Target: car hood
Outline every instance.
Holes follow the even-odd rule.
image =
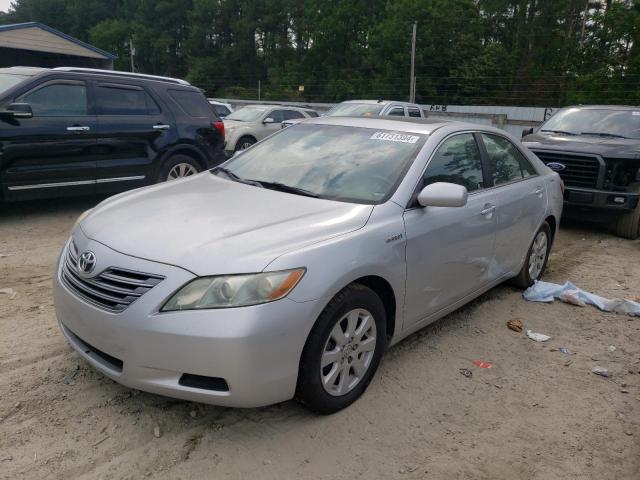
[[[530,149],[533,150],[539,149],[590,154],[595,154],[607,158],[627,158],[636,159],[640,158],[640,140],[636,139],[622,139],[591,136],[574,136],[552,135],[533,134],[527,136],[522,139],[522,143]]]
[[[205,172],[188,179],[174,181],[125,193],[107,200],[99,205],[81,222],[80,227],[86,236],[122,253],[145,259],[179,266],[199,275],[259,272],[280,255],[326,239],[356,230],[365,225],[373,208],[371,205],[362,205],[312,198],[260,188],[232,181]]]

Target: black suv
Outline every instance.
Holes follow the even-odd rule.
[[[224,161],[224,126],[200,90],[181,80],[133,73],[66,67],[50,69],[27,67],[0,68],[0,200],[17,200],[66,195],[109,194],[193,174]]]
[[[532,129],[524,130],[522,142],[531,150],[550,168],[558,172],[566,187],[564,195],[565,205],[563,216],[575,216],[592,220],[615,222],[616,234],[625,238],[636,239],[640,234],[640,107],[604,106],[578,106],[561,109],[534,133]]]

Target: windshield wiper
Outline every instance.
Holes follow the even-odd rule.
[[[578,135],[577,133],[561,130],[556,130],[544,129],[539,130],[543,132],[548,132],[560,134],[573,136],[577,136]]]
[[[605,137],[626,139],[629,138],[622,135],[621,135],[605,132],[581,132],[581,135],[589,135]]]
[[[269,189],[306,196],[316,198],[320,198],[319,195],[311,191],[277,182],[274,182],[251,180],[259,184],[263,187]]]
[[[213,171],[223,173],[230,179],[237,182],[250,185],[262,187],[263,186],[260,182],[252,180],[245,179],[240,177],[228,169],[224,167],[218,167]]]

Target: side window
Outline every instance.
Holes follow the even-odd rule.
[[[436,182],[447,182],[462,185],[470,192],[484,188],[481,158],[480,152],[474,137],[471,133],[457,135],[446,140],[438,149],[430,161],[423,177],[423,187]]]
[[[419,109],[415,107],[408,107],[408,111],[409,117],[412,117],[421,118],[421,114]]]
[[[220,105],[213,105],[214,110],[217,116],[221,118],[225,117],[231,113],[230,111],[227,107]]]
[[[404,116],[404,108],[402,107],[395,107],[391,109],[387,115],[390,116]]]
[[[210,118],[214,116],[214,112],[212,107],[202,93],[190,90],[180,90],[172,89],[168,91],[169,95],[175,100],[184,112],[193,117],[208,117]]]
[[[301,112],[293,110],[286,110],[285,112],[284,119],[287,120],[292,119],[305,118],[303,114]]]
[[[319,117],[319,114],[315,111],[309,110],[311,111],[307,111],[307,114],[310,116],[308,117],[314,118]]]
[[[275,122],[276,123],[280,123],[285,120],[284,119],[284,111],[282,110],[273,110],[264,118],[273,118]]]
[[[154,100],[142,88],[131,88],[122,86],[108,85],[98,85],[96,92],[96,103],[97,113],[103,115],[148,115],[159,114],[160,110]]]
[[[508,140],[502,137],[496,135],[482,134],[483,141],[488,154],[493,178],[494,185],[499,185],[522,179],[536,174],[536,172],[526,157]]]
[[[87,103],[86,86],[83,84],[70,84],[61,83],[47,85],[23,96],[21,100],[31,105],[34,116],[68,116],[87,115]]]

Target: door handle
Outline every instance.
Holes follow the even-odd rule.
[[[153,129],[160,130],[166,130],[170,129],[170,125],[162,124],[156,124],[158,125],[153,125]]]
[[[486,204],[484,208],[480,213],[484,216],[487,216],[493,213],[496,209],[496,208],[494,205]]]
[[[538,186],[535,191],[534,193],[539,197],[542,198],[544,191],[544,187],[540,186]]]
[[[81,126],[73,125],[75,126],[70,126],[66,127],[67,132],[68,131],[81,132],[86,131],[90,131],[90,127],[88,126]]]

